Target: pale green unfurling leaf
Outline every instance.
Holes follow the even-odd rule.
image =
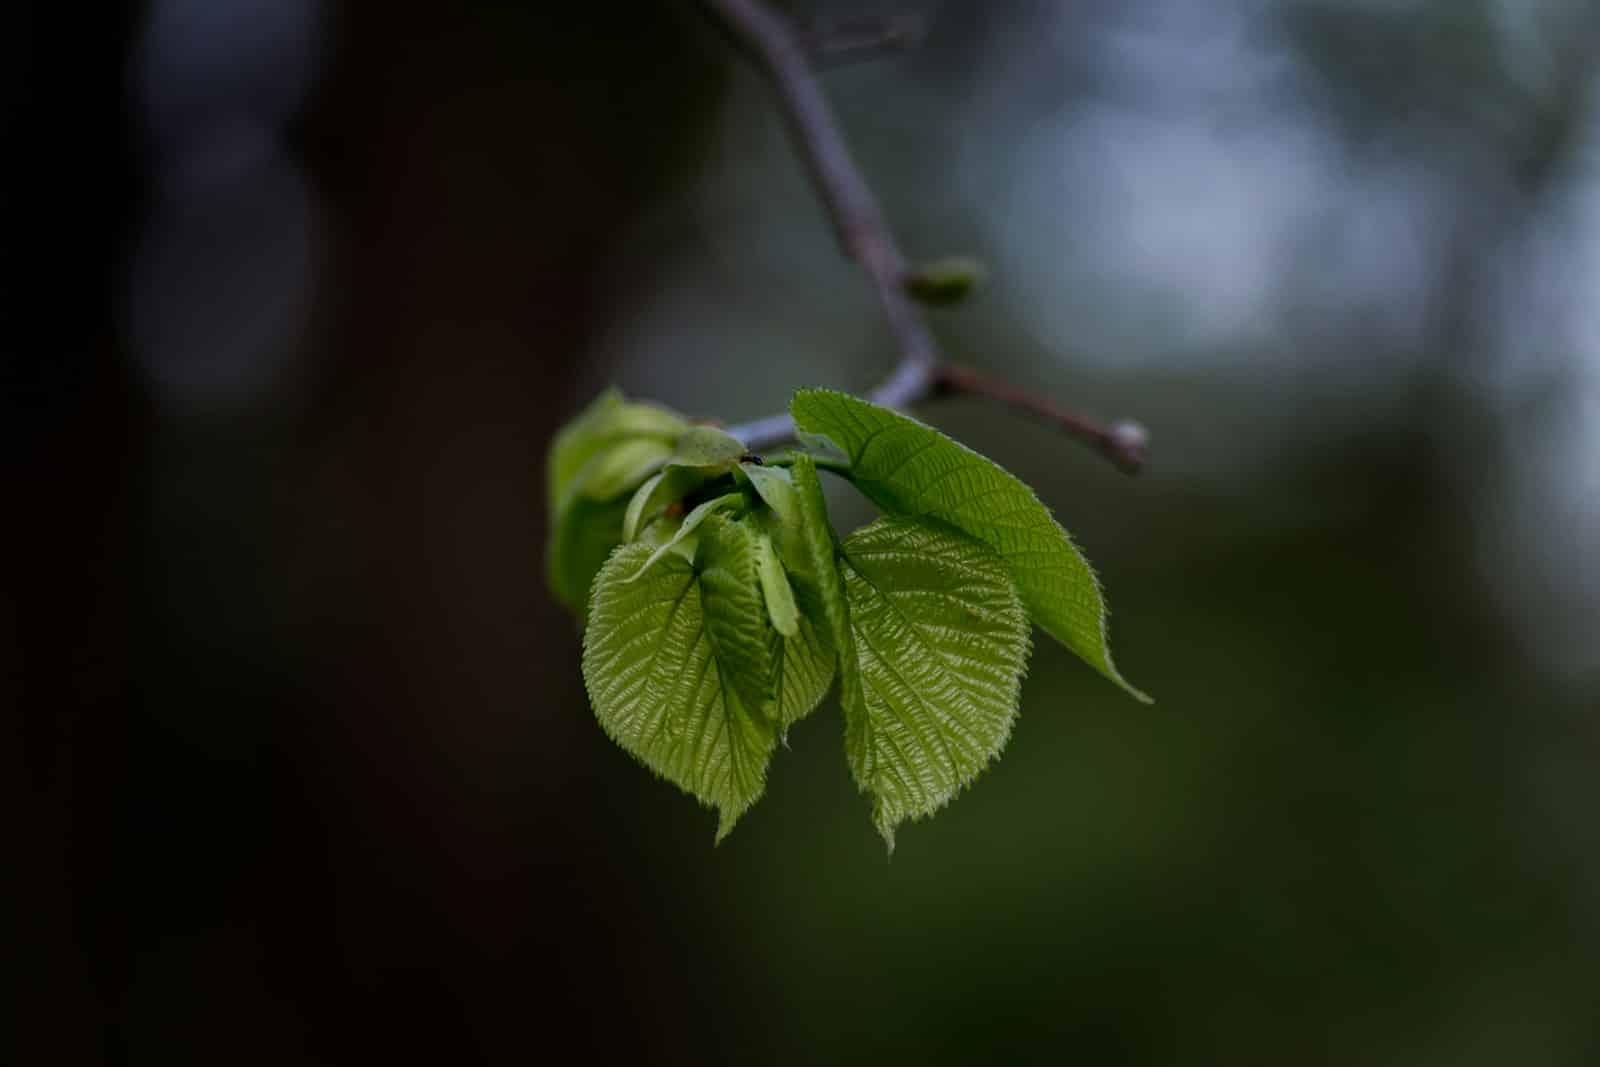
[[[739,463],[746,451],[741,441],[721,430],[711,426],[692,426],[679,438],[671,462],[682,466],[699,468],[708,472],[726,473]]]
[[[580,472],[599,454],[625,442],[643,439],[652,441],[671,450],[691,425],[679,415],[653,404],[625,400],[619,390],[607,389],[588,408],[559,432],[552,443],[547,464],[548,506],[555,513],[574,490]]]
[[[735,474],[739,479],[752,487],[773,513],[781,526],[791,526],[798,521],[797,502],[790,472],[780,467],[772,467],[746,462],[735,468]]]
[[[638,540],[651,523],[665,515],[689,493],[708,480],[699,469],[670,465],[646,480],[630,498],[622,529],[621,539],[626,543]]]
[[[669,457],[690,424],[679,416],[656,405],[627,401],[613,388],[600,395],[589,407],[555,436],[547,461],[547,505],[550,516],[545,565],[552,590],[581,618],[586,614],[592,580],[612,549],[620,540],[628,502],[626,495]]]
[[[764,534],[758,534],[756,542],[758,575],[772,626],[784,638],[794,637],[798,631],[799,616],[793,592],[770,538]]]
[[[636,572],[625,580],[635,580],[643,576],[648,569],[669,553],[679,548],[681,544],[697,532],[702,523],[717,511],[738,509],[746,503],[742,493],[730,493],[704,502],[692,510],[684,519],[672,536],[656,547],[646,557]],[[683,555],[694,555],[691,551]]]
[[[835,654],[842,702],[847,706],[860,703],[860,674],[851,631],[844,584],[837,562],[837,550],[815,464],[809,456],[801,455],[790,468],[798,516],[797,533],[790,555],[785,561],[807,615],[827,636]]]

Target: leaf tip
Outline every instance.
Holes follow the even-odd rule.
[[[726,806],[718,806],[718,824],[714,839],[714,846],[720,846],[739,821],[744,809],[738,809]]]
[[[1155,704],[1155,699],[1151,696],[1131,683],[1118,672],[1115,666],[1111,664],[1108,656],[1106,660],[1104,676],[1138,702],[1146,706]]]
[[[874,798],[873,824],[885,844],[887,856],[892,857],[895,849],[898,820],[889,814],[881,798]]]

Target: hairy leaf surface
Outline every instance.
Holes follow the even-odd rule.
[[[777,728],[770,715],[746,705],[735,682],[740,671],[760,670],[767,653],[742,641],[733,631],[752,626],[757,646],[766,646],[763,633],[764,607],[755,586],[753,558],[741,561],[749,552],[719,530],[700,547],[712,555],[705,576],[676,554],[660,558],[639,581],[624,580],[642,567],[650,549],[641,543],[617,548],[597,578],[584,643],[583,674],[598,721],[610,737],[652,770],[719,811],[719,841],[763,792],[766,767],[776,742]]]
[[[845,702],[847,755],[858,783],[874,797],[874,822],[892,849],[896,824],[934,813],[970,781],[1002,750],[1016,719],[1021,679],[1029,650],[1029,623],[1018,592],[1000,557],[982,543],[940,525],[899,518],[883,518],[855,532],[842,545],[840,555],[861,686],[859,700]]]
[[[941,520],[989,546],[1003,559],[1034,621],[1110,680],[1141,700],[1150,699],[1123,679],[1114,666],[1107,641],[1105,604],[1094,573],[1067,533],[1027,486],[991,461],[921,422],[846,394],[825,390],[802,390],[792,400],[791,413],[800,430],[825,436],[849,458],[849,478],[888,514]]]

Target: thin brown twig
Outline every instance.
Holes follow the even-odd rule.
[[[1125,473],[1137,474],[1146,460],[1148,440],[1147,432],[1136,423],[1124,420],[1104,425],[1079,413],[1063,409],[1044,397],[969,367],[943,362],[936,371],[934,395],[966,394],[983,396],[1043,420],[1098,451]]]
[[[802,160],[845,253],[865,270],[901,357],[889,377],[867,395],[874,403],[901,410],[937,392],[964,392],[988,396],[1047,419],[1092,446],[1126,472],[1133,473],[1143,464],[1146,434],[1134,423],[1120,422],[1106,428],[1084,416],[1061,410],[1010,386],[967,369],[945,364],[913,298],[906,290],[907,265],[872,192],[852,160],[814,72],[803,36],[784,15],[756,0],[703,0],[704,4],[752,51],[780,99],[781,109]],[[795,429],[788,415],[774,415],[730,428],[753,452],[793,439]]]

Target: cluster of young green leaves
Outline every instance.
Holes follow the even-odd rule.
[[[552,530],[547,559],[552,589],[585,621],[583,673],[596,716],[607,734],[646,766],[719,811],[719,841],[763,792],[769,760],[788,728],[815,709],[837,680],[844,715],[847,759],[858,785],[872,797],[874,824],[892,849],[896,825],[937,811],[1000,753],[1015,722],[1033,622],[1131,695],[1148,700],[1117,673],[1108,649],[1103,598],[1091,567],[1031,490],[996,464],[912,418],[836,391],[797,392],[790,410],[806,449],[763,460],[747,454],[738,439],[660,408],[606,393],[557,437],[548,462]],[[879,508],[882,517],[841,539],[828,519],[818,469],[843,476]]]

